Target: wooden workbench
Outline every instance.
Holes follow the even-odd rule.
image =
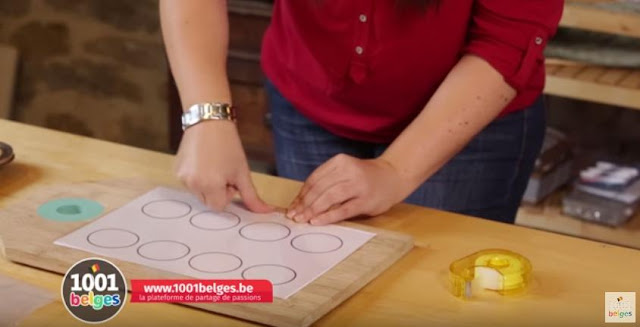
[[[410,253],[354,296],[318,322],[320,326],[346,325],[355,326],[405,326],[409,325],[460,326],[519,326],[560,325],[601,326],[604,320],[603,309],[605,291],[639,291],[640,251],[509,225],[503,224],[407,205],[398,205],[384,216],[358,221],[363,224],[410,234],[416,239],[416,246]],[[165,184],[176,184],[171,171],[172,156],[0,120],[0,140],[12,144],[16,153],[16,161],[0,170],[0,208],[22,198],[30,189],[46,184],[119,178],[142,178]],[[528,294],[513,298],[498,297],[472,302],[461,301],[449,294],[447,288],[447,270],[449,262],[481,249],[506,248],[522,253],[531,260],[534,268],[534,278]],[[118,317],[104,324],[108,326],[136,326],[143,325],[166,326],[245,326],[249,323],[177,305],[128,303]],[[0,273],[43,287],[59,295],[61,276],[12,263],[0,258]],[[269,176],[255,174],[254,178],[260,194],[270,203],[285,206],[293,197],[301,184]],[[23,322],[23,326],[82,326],[68,314],[59,300],[35,312]]]

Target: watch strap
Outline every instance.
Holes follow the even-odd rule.
[[[202,103],[194,104],[185,111],[182,116],[182,127],[185,131],[187,128],[206,120],[228,120],[236,122],[236,115],[235,108],[229,104],[225,103],[214,102],[212,103]]]

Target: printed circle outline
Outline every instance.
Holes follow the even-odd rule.
[[[154,261],[173,261],[181,259],[185,257],[191,253],[191,248],[186,244],[181,242],[169,240],[154,240],[156,241],[152,241],[141,244],[136,250],[137,254],[143,258]],[[143,255],[140,251],[140,249],[144,246],[154,243],[160,243],[163,242],[178,244],[186,247],[187,251],[184,255],[181,256],[176,258],[164,259],[159,259],[153,258]]]
[[[264,242],[274,242],[279,241],[285,239],[291,235],[291,229],[287,226],[283,224],[275,222],[255,222],[246,225],[239,229],[239,235],[243,238],[251,241]],[[243,230],[246,228],[258,224],[268,224],[277,225],[285,228],[287,231],[286,235],[280,238],[276,239],[263,240],[259,239],[250,238],[243,234]]]
[[[332,234],[321,232],[313,232],[311,233],[307,233],[301,234],[296,236],[291,239],[290,244],[293,248],[301,252],[315,254],[321,254],[333,252],[338,250],[344,246],[344,241],[339,237]],[[294,245],[294,241],[298,238],[303,236],[307,236],[309,235],[324,235],[332,237],[338,240],[340,243],[337,248],[325,251],[312,251],[304,250]]]
[[[101,248],[110,249],[114,249],[127,248],[135,245],[140,242],[140,237],[137,233],[127,230],[119,228],[102,228],[104,229],[99,229],[92,232],[86,236],[86,239],[88,243],[94,246]],[[95,243],[90,240],[91,236],[99,232],[108,231],[112,231],[123,231],[130,234],[134,235],[136,237],[136,241],[133,243],[129,245],[123,246],[105,246],[99,245]]]
[[[292,272],[293,273],[293,277],[285,282],[275,283],[272,282],[272,285],[275,286],[286,284],[290,282],[291,282],[297,278],[297,272],[293,269],[289,267],[283,265],[275,264],[257,264],[259,265],[254,265],[246,268],[242,271],[241,276],[243,279],[247,280],[246,276],[245,278],[245,273],[249,270],[258,267],[262,267],[266,266],[271,267],[277,267],[284,268]],[[265,278],[260,278],[263,279],[267,279]]]
[[[229,214],[236,218],[237,222],[233,224],[233,225],[229,227],[219,228],[207,228],[196,225],[193,221],[194,218],[200,215],[209,213],[214,214],[216,214],[210,211],[204,211],[194,215],[189,219],[189,223],[196,228],[203,230],[214,231],[221,231],[231,229],[237,226],[241,223],[241,218],[236,214],[231,212],[225,211],[221,213]]]
[[[167,199],[163,200],[155,200],[147,203],[142,206],[141,211],[143,214],[151,218],[156,219],[177,219],[182,218],[189,215],[193,210],[192,206],[188,203],[183,201],[170,199]],[[188,211],[184,214],[180,216],[172,217],[167,217],[155,216],[145,211],[145,208],[150,205],[159,202],[174,202],[186,205],[188,207]]]
[[[241,268],[244,263],[244,261],[238,256],[234,254],[225,252],[219,252],[214,251],[210,252],[205,252],[195,255],[189,259],[188,264],[191,268],[197,271],[204,273],[226,273],[234,271],[240,268]],[[192,263],[192,259],[193,260],[198,257],[207,254],[222,254],[234,257],[239,260],[239,265],[236,267],[230,270],[222,271],[208,271],[196,268]]]

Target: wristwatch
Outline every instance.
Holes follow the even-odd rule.
[[[233,107],[229,104],[225,103],[213,102],[215,103],[201,103],[195,104],[188,108],[182,115],[182,128],[184,130],[205,120],[229,120],[235,122],[236,116],[235,107]]]

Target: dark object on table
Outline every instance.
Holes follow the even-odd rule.
[[[579,172],[580,176],[576,182],[573,191],[563,199],[563,213],[581,219],[611,226],[619,226],[623,224],[633,216],[640,205],[640,172],[637,165],[623,165],[601,161]]]
[[[640,180],[637,180],[626,188],[618,191],[599,188],[586,185],[579,182],[575,184],[575,188],[583,192],[591,194],[597,196],[629,204],[637,203],[640,202]]]
[[[1,167],[11,162],[14,158],[14,154],[12,149],[8,144],[0,142],[0,167]]]
[[[564,185],[571,179],[571,171],[573,163],[572,159],[568,159],[562,163],[561,163],[547,173],[542,173],[535,171],[530,178],[522,200],[524,203],[536,204],[540,202],[545,198]]]
[[[535,163],[534,170],[530,178],[522,200],[523,202],[535,204],[541,201],[550,194],[568,182],[571,176],[572,163],[570,146],[566,136],[561,132],[548,127],[541,152]]]
[[[631,185],[640,180],[640,169],[637,165],[631,166],[627,166],[603,161],[599,161],[593,166],[583,169],[580,173],[580,177],[577,183],[581,186],[596,190],[593,192],[586,190],[587,192],[602,196],[604,195],[596,193],[599,190],[606,192],[625,192]],[[634,202],[634,200],[628,202]]]
[[[611,226],[620,226],[629,220],[634,214],[638,207],[638,203],[630,204],[601,197],[575,189],[563,198],[563,213],[574,217],[593,222]]]

